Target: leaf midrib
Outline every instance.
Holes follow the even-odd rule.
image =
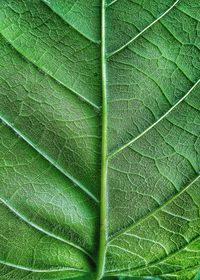
[[[108,165],[107,158],[107,76],[106,50],[106,33],[105,35],[106,29],[105,22],[106,4],[106,0],[102,0],[101,7],[101,67],[102,89],[102,135],[101,158],[101,183],[100,206],[100,226],[99,249],[98,255],[97,276],[96,280],[101,280],[104,275],[106,257],[107,241],[108,236],[107,223],[107,208],[108,204],[107,197],[107,163]]]

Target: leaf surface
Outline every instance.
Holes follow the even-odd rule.
[[[198,0],[156,0],[152,1],[128,0],[59,0],[23,0],[17,1],[1,0],[0,11],[0,183],[0,276],[2,280],[20,279],[33,280],[96,279],[169,279],[186,280],[199,279],[200,255],[200,174],[200,53],[199,20],[200,4]]]

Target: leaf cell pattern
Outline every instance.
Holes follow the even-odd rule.
[[[0,276],[1,280],[22,279],[29,280],[76,279],[153,279],[200,280],[200,125],[200,5],[199,0],[62,0],[58,1],[48,0],[0,0],[0,7],[0,176]]]

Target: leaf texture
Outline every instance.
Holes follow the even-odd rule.
[[[74,279],[92,280],[109,279],[198,280],[200,264],[200,65],[200,0],[101,0],[33,0],[0,0],[0,201],[0,276],[2,280],[23,279],[27,280]]]

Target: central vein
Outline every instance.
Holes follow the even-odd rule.
[[[104,271],[106,251],[107,235],[107,201],[107,114],[106,81],[107,80],[106,75],[106,58],[105,25],[105,18],[106,0],[102,0],[101,9],[101,69],[102,77],[101,75],[102,81],[102,139],[101,162],[101,186],[100,209],[100,231],[99,252],[99,256],[97,272],[97,280],[101,279],[104,275]]]

